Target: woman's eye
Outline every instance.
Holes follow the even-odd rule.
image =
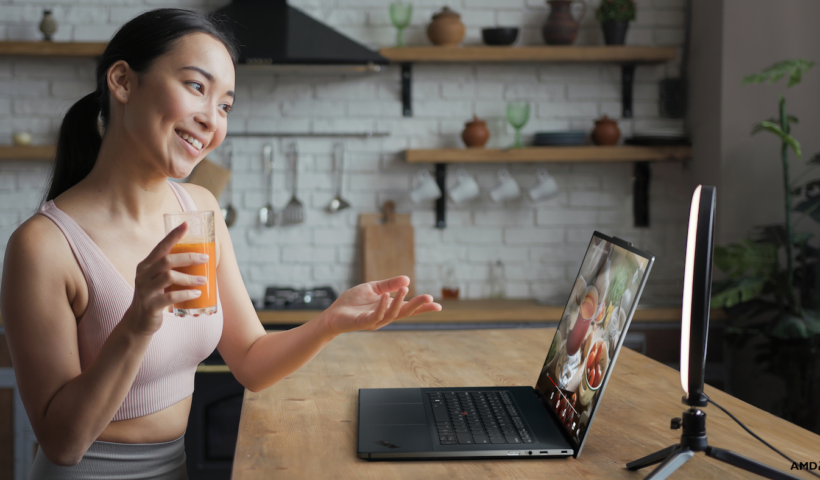
[[[221,106],[223,110],[227,113],[228,113],[231,111],[232,105],[228,104],[222,104]]]
[[[198,91],[200,91],[200,93],[203,89],[203,85],[197,82],[186,82],[187,84],[191,86]]]

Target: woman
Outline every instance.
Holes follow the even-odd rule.
[[[0,305],[21,396],[40,446],[33,467],[32,478],[186,478],[183,436],[189,414],[195,366],[216,348],[239,381],[251,391],[263,390],[303,366],[337,335],[353,330],[374,330],[397,319],[442,308],[427,294],[404,301],[410,279],[402,277],[360,285],[343,293],[331,307],[307,324],[285,332],[265,334],[243,284],[226,225],[217,214],[217,275],[220,303],[219,313],[206,317],[175,317],[167,311],[172,304],[195,298],[198,290],[165,291],[171,285],[190,287],[204,283],[204,279],[172,270],[208,261],[195,254],[168,254],[186,230],[184,225],[165,235],[163,213],[196,210],[220,211],[214,196],[198,186],[169,183],[168,178],[185,178],[226,136],[227,116],[234,101],[235,47],[214,23],[199,14],[177,9],[159,9],[141,15],[124,25],[110,42],[96,68],[96,91],[77,102],[66,114],[60,130],[55,167],[45,204],[12,235],[6,251]]]

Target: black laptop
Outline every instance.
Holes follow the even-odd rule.
[[[521,458],[579,456],[653,262],[654,257],[633,247],[630,243],[594,232],[545,361],[539,373],[535,387],[492,387],[359,389],[358,456],[365,459],[403,459],[489,457]]]

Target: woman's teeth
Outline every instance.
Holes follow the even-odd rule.
[[[178,134],[178,135],[196,148],[200,150],[202,149],[203,144],[197,140],[192,136],[190,136],[187,134],[183,132],[179,133]]]

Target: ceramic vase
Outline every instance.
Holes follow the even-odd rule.
[[[39,30],[43,33],[45,41],[52,41],[53,34],[57,31],[57,24],[50,9],[44,9],[43,17],[39,25]]]
[[[542,29],[543,38],[548,45],[570,45],[576,40],[580,22],[586,14],[587,8],[587,4],[581,0],[550,0],[547,2],[550,6],[550,13]],[[576,1],[583,5],[583,9],[581,14],[577,20],[572,17],[571,10],[571,6]]]
[[[453,47],[459,45],[465,34],[465,27],[460,19],[460,15],[446,6],[441,11],[432,17],[432,22],[428,25],[427,32],[428,37],[434,45]]]
[[[472,121],[465,123],[465,128],[462,133],[462,139],[467,147],[472,148],[483,148],[486,144],[490,136],[490,133],[485,121],[480,119],[475,115]]]
[[[592,141],[597,145],[605,145],[609,146],[617,144],[620,137],[620,131],[616,122],[605,115],[596,121],[595,122],[595,127],[591,135]]]

